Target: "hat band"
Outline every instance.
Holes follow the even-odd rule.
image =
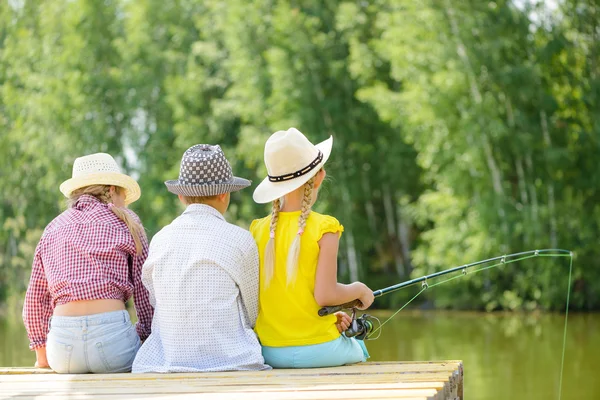
[[[319,150],[316,158],[306,167],[293,173],[278,176],[274,176],[268,175],[269,182],[280,182],[290,180],[304,175],[308,173],[312,170],[319,165],[319,164],[323,159],[323,153]]]

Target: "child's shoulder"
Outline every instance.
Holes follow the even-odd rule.
[[[329,215],[323,214],[318,213],[313,211],[310,215],[308,223],[313,226],[315,233],[319,239],[326,233],[339,233],[341,234],[344,230],[344,228],[338,220],[334,217]]]
[[[240,236],[244,238],[252,238],[248,229],[229,222],[227,222],[227,225],[230,231],[231,235],[236,237]]]
[[[336,224],[341,225],[338,219],[332,216],[312,211],[309,218],[313,219],[315,222],[319,223],[323,223]]]
[[[253,220],[249,228],[250,231],[254,236],[255,232],[259,232],[262,228],[271,226],[270,225],[271,217],[271,215],[269,215],[265,216],[265,217]]]

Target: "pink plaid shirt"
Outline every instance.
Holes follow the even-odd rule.
[[[150,333],[153,309],[149,302],[148,293],[141,281],[141,271],[148,254],[148,245],[146,237],[142,238],[143,250],[141,255],[137,255],[134,241],[126,225],[109,209],[108,205],[89,195],[83,195],[75,205],[58,216],[47,226],[36,249],[29,286],[26,293],[23,311],[23,318],[28,334],[31,350],[45,346],[49,323],[54,307],[74,301],[98,299],[115,299],[127,301],[133,294],[138,321],[136,328],[139,336],[143,341]]]

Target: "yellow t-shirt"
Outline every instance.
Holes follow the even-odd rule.
[[[273,347],[280,347],[319,344],[339,338],[340,334],[335,325],[336,319],[334,315],[323,317],[318,316],[319,306],[314,298],[315,276],[320,249],[318,243],[324,233],[342,233],[344,228],[335,217],[320,214],[313,211],[309,215],[301,242],[296,279],[294,283],[287,285],[286,268],[288,251],[297,233],[300,211],[294,212],[280,212],[275,235],[275,259],[274,275],[268,288],[264,290],[264,255],[270,232],[271,216],[253,221],[249,229],[257,243],[260,257],[260,279],[259,312],[255,328],[262,345]]]

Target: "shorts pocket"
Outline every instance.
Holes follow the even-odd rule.
[[[70,373],[71,361],[73,350],[73,345],[60,340],[60,338],[55,338],[54,335],[49,334],[47,338],[46,349],[46,354],[49,366],[57,373]]]
[[[103,336],[97,339],[92,343],[98,356],[101,361],[102,365],[93,366],[94,372],[114,373],[121,372],[127,372],[131,371],[131,367],[136,354],[140,346],[140,341],[136,331],[132,324],[128,324],[129,326],[116,332],[114,331]]]

